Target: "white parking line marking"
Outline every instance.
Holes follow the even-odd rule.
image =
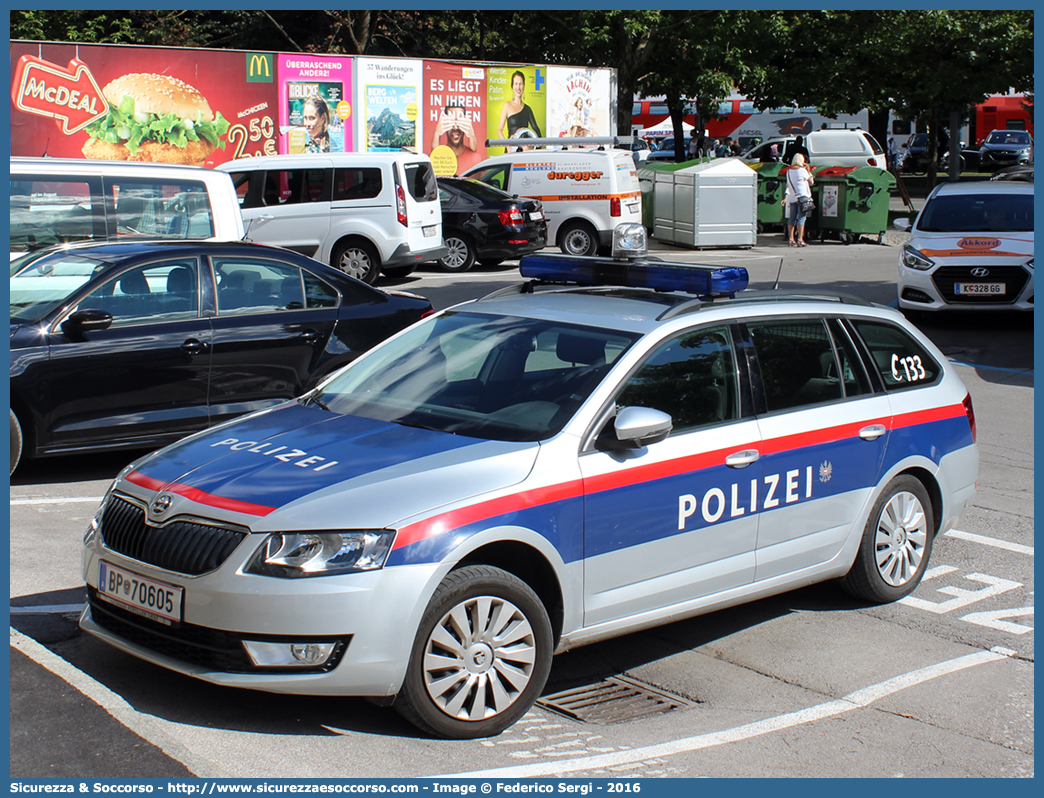
[[[1034,547],[994,538],[980,535],[959,530],[953,529],[944,534],[947,536],[965,540],[1018,553],[1028,554],[1030,556],[1034,556]]]
[[[10,614],[14,615],[21,614],[61,614],[80,613],[83,609],[84,605],[82,602],[78,604],[26,606],[10,607]]]
[[[86,503],[90,503],[99,504],[103,497],[100,496],[96,497],[62,497],[19,499],[10,499],[10,506],[40,505],[53,504]]]
[[[675,754],[691,752],[729,743],[743,741],[772,732],[783,730],[866,707],[875,701],[910,687],[966,669],[1007,658],[1007,653],[999,649],[978,652],[939,663],[904,674],[854,692],[842,698],[793,712],[730,729],[696,736],[661,744],[632,749],[611,754],[579,758],[571,760],[498,768],[480,771],[446,774],[429,778],[519,778],[549,776],[569,772],[584,771],[602,768],[616,768],[632,763]]]
[[[11,627],[10,632],[11,646],[63,680],[103,709],[124,726],[182,764],[197,777],[228,778],[228,774],[214,763],[194,753],[161,729],[156,722],[136,710],[117,694],[31,638]]]

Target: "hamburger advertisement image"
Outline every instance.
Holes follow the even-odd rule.
[[[107,114],[85,128],[90,138],[81,150],[86,158],[110,160],[143,161],[174,164],[201,165],[216,148],[226,148],[225,136],[231,124],[218,112],[214,113],[201,93],[191,85],[171,76],[152,73],[130,73],[106,84],[102,92],[109,105]]]
[[[233,51],[25,42],[10,42],[11,84],[11,154],[192,165],[212,167],[237,157],[277,154],[277,101],[274,54]]]

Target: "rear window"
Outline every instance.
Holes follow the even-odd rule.
[[[470,179],[466,180],[447,182],[448,186],[462,193],[484,200],[500,202],[518,200],[515,196],[478,180]]]
[[[406,181],[406,189],[415,200],[422,201],[437,201],[438,197],[436,176],[430,162],[414,162],[403,165]]]
[[[865,149],[859,135],[849,131],[826,131],[817,133],[814,137],[810,137],[809,145],[818,154],[842,154],[861,153]]]

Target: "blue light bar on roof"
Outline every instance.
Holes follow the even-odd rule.
[[[631,261],[594,257],[579,257],[555,254],[534,254],[524,256],[520,262],[520,273],[524,277],[543,282],[583,286],[612,286],[649,288],[659,291],[677,291],[708,298],[731,297],[747,287],[749,279],[747,269],[740,267],[715,267],[697,264],[679,264],[662,261]]]

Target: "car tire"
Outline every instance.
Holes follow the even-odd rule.
[[[566,225],[559,231],[557,244],[563,253],[572,256],[594,256],[598,250],[598,239],[593,228],[585,222],[573,222]]]
[[[22,455],[23,445],[23,435],[21,425],[17,417],[11,409],[10,412],[10,472],[9,476],[13,474],[19,463]]]
[[[894,602],[911,593],[918,585],[928,565],[935,531],[932,505],[924,485],[912,475],[899,475],[887,485],[874,505],[865,527],[859,549],[852,568],[841,580],[841,586],[852,595],[876,603]]]
[[[446,272],[467,272],[474,264],[476,259],[475,246],[468,237],[457,233],[444,234],[444,245],[449,249],[449,253],[443,258],[439,260],[440,267]]]
[[[373,286],[380,272],[380,257],[369,243],[358,240],[349,240],[338,245],[331,260],[331,265],[346,274]]]
[[[392,279],[401,279],[406,277],[413,273],[416,267],[415,265],[411,264],[412,265],[386,268],[382,270],[383,275]]]
[[[550,671],[553,642],[550,622],[544,605],[528,585],[510,573],[490,566],[472,564],[449,573],[436,589],[423,616],[415,638],[403,685],[393,706],[407,720],[431,735],[454,739],[471,739],[495,735],[514,724],[537,701]],[[497,646],[488,643],[509,628],[511,634]]]

